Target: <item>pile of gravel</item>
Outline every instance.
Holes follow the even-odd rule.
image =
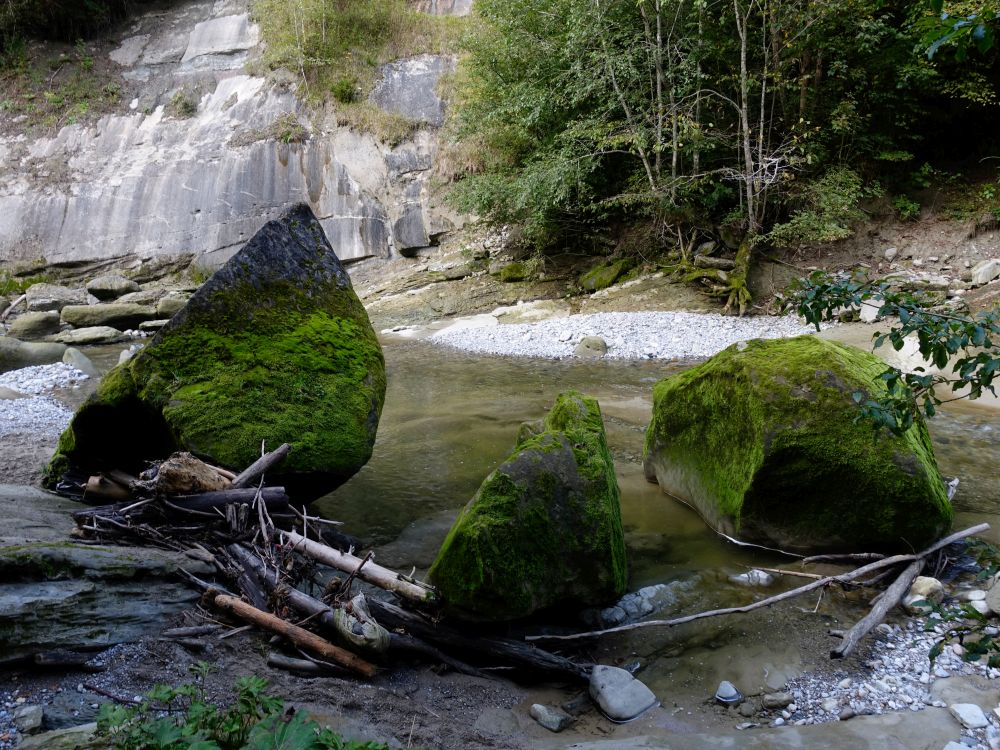
[[[55,388],[64,388],[76,386],[81,382],[88,379],[88,375],[68,364],[60,362],[52,364],[28,367],[3,373],[0,373],[0,385],[26,395],[37,395],[45,393]]]
[[[608,345],[607,358],[624,359],[674,359],[707,358],[735,343],[755,338],[773,339],[797,336],[816,331],[793,317],[758,316],[741,318],[714,314],[675,312],[611,312],[563,317],[530,324],[510,324],[475,327],[458,326],[446,328],[432,335],[430,341],[466,351],[488,354],[562,359],[573,356],[575,348],[584,337],[599,336]]]
[[[65,363],[56,363],[48,365],[36,366],[0,373],[0,386],[28,396],[27,398],[0,399],[0,438],[16,435],[31,435],[40,438],[57,438],[68,425],[72,416],[72,411],[45,394],[56,388],[75,387],[88,378],[86,374]]]
[[[33,435],[41,438],[48,437],[57,438],[68,425],[73,415],[71,411],[51,398],[38,396],[21,399],[0,399],[0,438],[25,434]]]
[[[865,665],[866,674],[849,676],[845,672],[809,673],[789,681],[787,688],[794,702],[786,708],[771,714],[770,726],[815,724],[848,719],[857,715],[923,710],[928,706],[944,707],[946,703],[933,697],[931,689],[935,681],[961,675],[979,675],[992,679],[1000,678],[1000,669],[989,667],[984,661],[965,662],[961,645],[947,645],[932,665],[928,657],[932,648],[950,626],[940,622],[930,631],[925,631],[924,621],[910,620],[903,625],[878,625],[879,636]],[[987,726],[975,729],[963,728],[961,742],[973,748],[988,748],[990,739],[1000,738],[1000,720],[991,712],[987,712]],[[996,635],[996,628],[988,628],[986,634]]]

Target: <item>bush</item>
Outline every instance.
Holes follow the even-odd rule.
[[[863,196],[863,189],[860,177],[851,168],[837,167],[828,171],[821,177],[808,183],[799,193],[796,202],[801,206],[786,223],[776,225],[765,237],[776,246],[784,247],[837,241],[850,237],[853,232],[849,223],[865,216],[858,208],[858,203]]]
[[[921,210],[920,204],[905,195],[898,195],[893,200],[893,205],[900,219],[904,221],[913,221],[919,218]]]
[[[344,739],[291,708],[287,709],[282,701],[266,693],[267,681],[258,677],[243,677],[237,683],[237,700],[232,706],[222,710],[207,702],[202,684],[187,684],[176,688],[160,685],[153,688],[138,707],[125,707],[109,703],[103,705],[98,717],[97,737],[106,740],[114,750],[267,750],[280,747],[285,750],[389,750],[385,745]],[[194,669],[203,675],[209,670],[203,662]]]

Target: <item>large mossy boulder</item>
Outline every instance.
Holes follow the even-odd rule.
[[[293,496],[308,501],[335,488],[359,470],[370,457],[385,394],[385,370],[381,347],[346,273],[308,206],[299,205],[265,226],[205,284],[141,352],[107,374],[94,395],[78,411],[63,436],[46,475],[53,484],[70,467],[91,473],[114,467],[136,472],[149,460],[162,459],[181,449],[210,462],[239,471],[260,456],[262,440],[270,450],[287,441],[292,452],[269,482],[286,486]]]
[[[522,429],[515,451],[488,477],[456,521],[443,544],[428,576],[438,588],[450,614],[464,619],[493,622],[514,620],[560,605],[580,608],[605,604],[623,595],[628,579],[617,483],[598,402],[572,390],[560,395],[539,429]]]
[[[914,549],[931,542],[949,528],[953,512],[936,464],[925,424],[920,420],[901,438],[856,421],[859,411],[852,394],[859,391],[871,397],[884,392],[884,363],[867,352],[809,336],[780,340],[756,340],[732,346],[703,364],[659,382],[654,389],[653,417],[647,431],[644,464],[647,479],[658,482],[663,491],[693,506],[714,529],[738,539],[795,552]]]

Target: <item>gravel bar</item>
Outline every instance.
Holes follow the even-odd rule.
[[[498,355],[562,359],[574,356],[574,350],[584,337],[595,336],[602,338],[609,347],[605,357],[617,359],[678,359],[707,358],[735,343],[755,338],[771,339],[791,337],[815,332],[815,328],[804,324],[795,317],[756,316],[743,318],[712,313],[661,312],[605,313],[572,315],[528,324],[506,324],[469,326],[460,324],[445,328],[428,337],[431,342],[470,352]]]

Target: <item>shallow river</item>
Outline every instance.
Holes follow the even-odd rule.
[[[386,545],[394,564],[426,568],[457,511],[470,499],[485,476],[510,453],[520,422],[541,418],[562,390],[574,388],[599,399],[622,492],[622,513],[631,554],[633,587],[677,577],[687,570],[744,566],[760,555],[734,547],[712,533],[690,509],[670,499],[642,478],[641,455],[645,428],[651,412],[651,393],[654,382],[685,367],[683,363],[519,359],[470,355],[418,342],[391,340],[384,343],[389,388],[373,457],[357,476],[315,506],[323,515],[346,522],[344,527],[373,544]],[[956,528],[985,516],[1000,528],[1000,482],[996,481],[1000,457],[1000,410],[959,402],[931,421],[931,431],[941,471],[946,477],[959,476]]]

